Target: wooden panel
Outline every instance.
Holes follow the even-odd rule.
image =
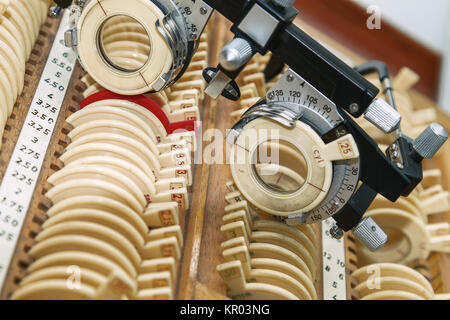
[[[416,88],[431,98],[436,99],[439,87],[440,72],[442,59],[440,55],[427,48],[383,20],[381,30],[369,30],[366,26],[366,22],[369,17],[365,9],[348,0],[296,0],[296,6],[300,12],[299,18],[313,26],[367,59],[377,59],[387,62],[392,72],[396,73],[401,67],[408,66],[421,76],[421,81]]]
[[[210,165],[204,163],[197,165],[195,179],[193,201],[188,224],[184,254],[182,262],[182,271],[179,290],[179,299],[207,299],[208,295],[206,289],[211,292],[211,298],[218,294],[225,296],[227,290],[215,269],[220,262],[221,253],[219,249],[222,236],[220,232],[221,218],[224,212],[225,202],[224,198],[226,191],[225,183],[230,176],[228,166],[224,165]],[[203,112],[203,134],[207,129],[217,128],[223,132],[232,125],[229,115],[234,108],[234,104],[229,102],[222,98],[216,101],[207,98]],[[213,41],[210,47],[210,65],[218,65],[217,53],[231,38],[232,34],[228,31],[230,26],[222,16],[215,14],[213,23],[216,33],[211,37]],[[199,292],[197,297],[197,285],[200,285]],[[209,143],[203,142],[203,148]]]

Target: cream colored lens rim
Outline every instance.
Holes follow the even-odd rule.
[[[423,275],[412,269],[406,266],[400,264],[390,263],[379,263],[377,264],[368,265],[357,270],[351,275],[359,281],[357,282],[361,283],[366,282],[369,278],[374,276],[374,272],[378,270],[381,277],[399,277],[410,280],[414,282],[418,283],[422,286],[427,290],[431,292],[433,289],[430,283]]]
[[[248,247],[244,245],[245,246],[238,246],[226,249],[223,252],[223,256],[227,262],[238,260],[242,262],[246,276],[252,278],[250,275],[251,271],[257,269],[266,269],[285,273],[297,281],[303,288],[303,293],[301,294],[302,298],[308,300],[317,298],[315,287],[311,278],[299,268],[285,261],[271,258],[260,258],[252,259]],[[274,285],[278,284],[270,283]]]
[[[427,290],[419,284],[413,281],[399,277],[381,277],[376,280],[378,287],[373,288],[373,282],[368,280],[368,281],[359,284],[355,289],[359,293],[361,298],[368,296],[376,292],[391,291],[395,290],[409,292],[417,295],[422,297],[423,299],[432,300],[434,295],[434,291]]]
[[[142,261],[136,247],[128,239],[118,232],[110,228],[97,223],[77,221],[72,221],[70,222],[64,222],[43,230],[36,239],[39,242],[45,241],[54,237],[72,235],[89,237],[106,242],[124,254],[133,264],[137,269]]]
[[[262,219],[258,219],[252,222],[247,219],[245,214],[236,214],[240,212],[235,212],[235,218],[229,219],[234,213],[227,214],[223,219],[226,224],[222,226],[221,230],[225,235],[227,239],[231,239],[242,236],[250,242],[270,243],[281,246],[290,250],[298,255],[307,265],[312,275],[315,275],[317,268],[316,262],[318,258],[317,252],[317,248],[306,235],[302,233],[299,229],[293,228],[279,222]]]
[[[144,194],[132,179],[116,170],[110,168],[92,165],[73,165],[65,167],[48,178],[48,182],[55,186],[56,186],[67,181],[75,181],[79,179],[83,179],[98,178],[117,185],[123,188],[132,194],[138,202],[139,201],[144,207],[146,204]]]
[[[368,264],[372,263],[383,262],[407,263],[417,259],[426,259],[431,251],[430,237],[422,221],[408,212],[399,209],[385,208],[369,210],[365,215],[373,217],[376,222],[384,229],[388,232],[389,228],[400,233],[400,238],[398,242],[394,243],[392,247],[388,245],[374,253],[370,253],[363,245],[359,245],[360,259]],[[405,244],[408,248],[402,248]]]
[[[261,211],[262,210],[256,210],[259,212],[255,212],[254,208],[251,208],[246,200],[240,199],[241,200],[235,203],[232,203],[225,207],[225,214],[229,214],[234,213],[238,211],[244,211],[247,217],[251,217],[247,220],[252,223],[252,216],[255,215],[257,219],[264,219],[268,220],[275,221],[276,218],[269,214]],[[302,224],[304,225],[300,225],[293,227],[306,235],[310,241],[314,244],[318,243],[318,238],[312,226],[307,224]],[[234,182],[230,182],[234,186]]]
[[[218,266],[217,270],[225,282],[226,282],[229,289],[229,295],[236,300],[298,300],[298,298],[293,294],[285,289],[273,285],[262,283],[246,283],[244,272],[240,261],[233,261]]]
[[[119,216],[103,210],[82,208],[78,208],[76,209],[68,210],[61,213],[48,219],[43,225],[43,230],[68,222],[87,222],[101,225],[109,228],[119,233],[132,242],[135,247],[141,247],[145,244],[144,235],[146,234],[141,234],[137,228],[133,226],[130,222]]]
[[[382,291],[378,292],[368,295],[361,299],[362,300],[425,300],[424,298],[418,295],[409,292],[396,290],[391,290],[393,291]]]
[[[92,157],[81,158],[78,160],[73,162],[66,166],[67,167],[82,165],[93,165],[101,167],[112,168],[123,174],[127,175],[131,179],[138,185],[144,197],[150,197],[150,199],[156,195],[157,191],[155,184],[155,180],[153,180],[149,177],[147,177],[143,171],[138,167],[132,163],[121,159],[108,156],[94,156]]]
[[[101,6],[97,1],[91,1],[84,9],[78,23],[78,34],[79,44],[77,48],[81,61],[89,74],[103,87],[109,90],[120,94],[129,95],[141,94],[153,90],[153,86],[160,76],[168,72],[172,66],[173,62],[173,55],[168,45],[161,34],[157,31],[156,22],[163,19],[164,15],[156,5],[150,1],[142,0],[138,0],[128,1],[125,7],[122,0],[107,0],[101,2]],[[98,31],[105,21],[111,17],[110,13],[115,16],[119,15],[128,16],[139,22],[145,28],[150,39],[152,51],[148,61],[138,72],[126,73],[116,70],[105,63],[97,48],[98,35]],[[158,49],[158,54],[154,51]]]
[[[116,263],[123,268],[130,277],[135,278],[137,274],[136,268],[124,253],[107,242],[86,236],[74,235],[64,235],[62,236],[56,236],[38,243],[30,249],[30,255],[37,260],[50,255],[53,253],[58,253],[74,251],[78,251],[90,253],[103,257]]]
[[[328,190],[331,184],[332,176],[332,166],[331,162],[325,162],[323,167],[319,167],[316,161],[313,160],[305,150],[304,140],[301,145],[296,141],[301,135],[309,140],[309,145],[315,144],[320,145],[317,135],[311,135],[309,130],[301,123],[297,122],[299,130],[295,130],[297,134],[292,133],[294,130],[290,130],[272,122],[264,119],[258,119],[251,122],[243,133],[239,137],[231,151],[231,171],[235,182],[238,188],[245,197],[248,200],[255,206],[271,214],[285,216],[302,211],[306,212],[312,209],[326,197],[326,193],[321,190]],[[254,172],[254,167],[251,163],[254,158],[254,154],[260,145],[270,140],[274,141],[278,138],[296,147],[305,158],[308,169],[307,183],[297,191],[289,194],[283,194],[276,192],[260,181]],[[252,145],[245,144],[246,134],[247,130],[269,130],[267,136],[262,140],[258,137],[257,141],[249,141]],[[272,136],[272,129],[278,130],[277,137]],[[314,184],[317,188],[310,186]],[[238,159],[239,154],[242,156]]]
[[[21,287],[28,286],[29,284],[39,282],[45,280],[58,279],[62,279],[67,280],[70,275],[69,271],[71,266],[67,265],[68,266],[59,266],[46,268],[29,275],[22,280],[20,284]],[[79,268],[80,273],[83,279],[83,283],[89,286],[95,287],[99,286],[106,277],[100,273],[94,271],[86,268]]]
[[[98,195],[112,199],[115,199],[130,207],[137,212],[143,212],[145,206],[134,198],[132,194],[122,187],[110,182],[107,182],[97,178],[92,178],[90,179],[86,179],[70,180],[57,185],[50,189],[45,196],[53,202],[53,204],[57,204],[58,202],[63,201],[69,197],[73,197],[79,195]]]
[[[317,207],[327,196],[331,186],[333,177],[333,168],[332,161],[351,159],[359,157],[359,152],[352,136],[347,135],[327,145],[321,139],[312,128],[303,122],[297,121],[294,128],[287,128],[273,121],[261,118],[252,121],[245,127],[232,148],[230,158],[232,175],[236,185],[245,198],[258,208],[273,215],[285,217],[294,214],[307,212]],[[305,184],[296,193],[282,194],[273,190],[260,181],[256,176],[252,162],[255,152],[262,143],[271,140],[282,140],[293,146],[302,154],[306,161],[308,175]],[[349,147],[348,155],[343,153],[343,144]],[[263,137],[258,136],[261,131],[268,133]],[[250,136],[256,132],[257,139]]]
[[[60,157],[61,161],[65,164],[69,164],[76,161],[79,161],[80,159],[92,156],[108,156],[117,157],[126,161],[129,161],[137,166],[143,170],[148,177],[153,177],[152,180],[156,179],[155,178],[155,174],[152,169],[147,162],[142,159],[139,155],[127,149],[114,144],[98,143],[88,143],[90,144],[81,145],[77,147],[67,151]]]
[[[55,217],[67,211],[79,209],[86,209],[103,210],[122,218],[130,223],[141,235],[145,235],[148,231],[148,228],[144,222],[141,214],[119,201],[102,196],[88,195],[82,196],[73,196],[53,205],[47,212],[47,215],[51,218]]]
[[[15,292],[11,299],[18,300],[39,300],[60,299],[64,300],[68,299],[79,300],[91,300],[95,295],[95,289],[92,287],[81,283],[76,290],[70,290],[67,285],[67,280],[56,280],[52,279],[50,280],[44,280],[31,283],[15,291]]]

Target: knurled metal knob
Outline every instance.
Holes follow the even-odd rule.
[[[381,130],[386,133],[390,133],[396,130],[400,125],[401,119],[401,115],[389,104],[381,98],[378,98],[370,105],[364,115],[365,119],[366,119],[374,125]]]
[[[240,38],[235,38],[226,45],[222,50],[219,55],[219,61],[222,67],[229,71],[236,71],[247,63],[252,58],[253,54],[252,48],[248,41],[244,39]]]
[[[354,236],[362,242],[369,250],[373,252],[382,247],[386,244],[388,238],[386,234],[377,224],[371,217],[367,217],[362,219],[358,225],[352,230]]]
[[[294,5],[295,1],[296,0],[272,0],[273,3],[278,6],[285,8],[292,7]]]
[[[414,140],[413,145],[414,150],[421,156],[424,158],[429,159],[433,158],[434,156],[448,139],[448,133],[445,128],[440,125],[436,123],[432,123]]]

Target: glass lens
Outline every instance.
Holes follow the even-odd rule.
[[[117,70],[125,72],[135,72],[139,70],[146,64],[149,59],[151,51],[151,43],[150,38],[145,28],[138,21],[131,17],[123,15],[117,15],[106,20],[100,29],[98,40],[100,52],[107,63]]]
[[[286,141],[274,140],[269,140],[259,145],[254,155],[254,171],[258,178],[268,187],[276,191],[284,193],[292,193],[298,191],[305,183],[308,172],[306,161],[301,152],[293,145]]]

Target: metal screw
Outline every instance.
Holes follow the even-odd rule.
[[[62,13],[62,8],[58,6],[52,6],[50,9],[49,14],[48,12],[49,17],[56,17],[61,15]]]
[[[395,143],[390,147],[390,151],[391,153],[393,158],[398,159],[400,155],[399,151],[400,151],[398,146],[397,143]]]
[[[209,12],[208,11],[205,7],[201,7],[200,9],[200,13],[203,15],[205,15]]]
[[[374,226],[370,229],[374,232],[376,231],[376,227]]]
[[[344,233],[342,229],[335,225],[330,229],[330,235],[334,238],[338,240],[341,239],[344,235]]]
[[[352,103],[349,107],[350,112],[353,114],[358,113],[359,109],[360,109],[358,104],[356,103]]]
[[[290,74],[287,76],[287,81],[290,82],[292,82],[294,80],[294,76]]]

